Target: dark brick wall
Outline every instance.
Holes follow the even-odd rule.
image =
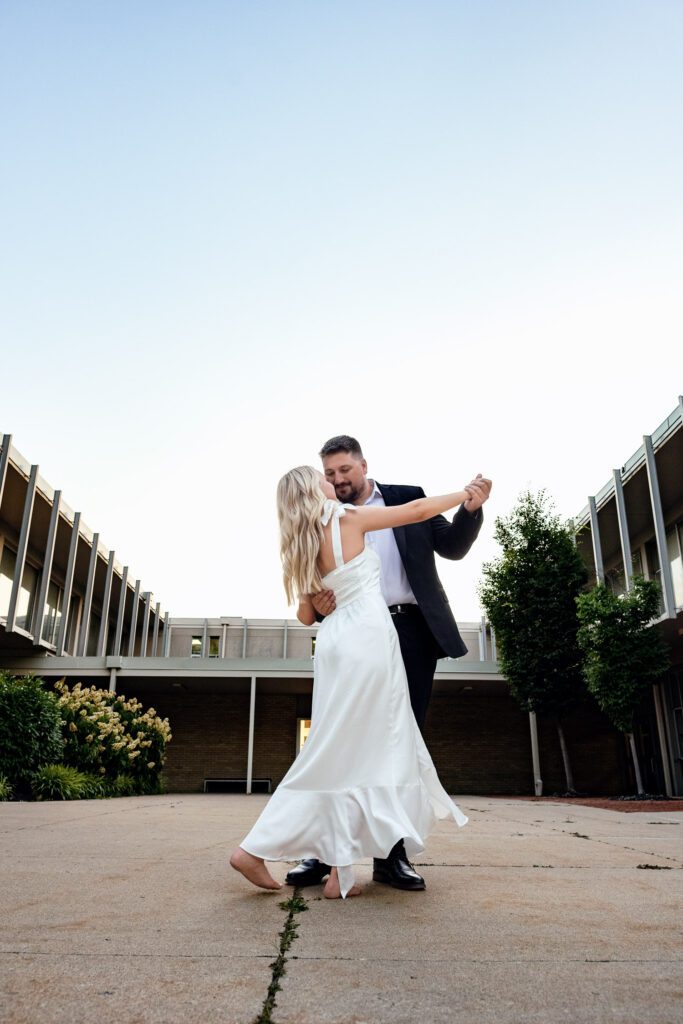
[[[280,782],[294,759],[296,751],[297,701],[296,695],[267,694],[257,700],[255,718],[254,757],[254,777],[271,778],[274,787]]]
[[[425,739],[444,787],[450,792],[478,794],[491,793],[508,794],[533,792],[533,786],[528,722],[510,697],[469,696],[460,698],[445,695],[432,697],[425,729]]]
[[[424,736],[446,790],[455,793],[486,794],[533,794],[533,784],[528,717],[509,696],[454,697],[442,695],[433,697]],[[167,752],[165,774],[168,791],[202,791],[204,777],[246,777],[249,701],[248,694],[201,695],[185,693],[157,695],[154,701],[142,698],[146,705],[153,703],[160,714],[169,718],[174,735]],[[565,728],[577,789],[587,793],[613,794],[623,791],[622,740],[591,704],[566,720]],[[310,698],[283,694],[265,694],[257,696],[253,769],[255,778],[270,778],[276,787],[294,759],[297,718],[310,715]],[[566,790],[557,734],[552,723],[539,719],[539,740],[544,794]]]
[[[586,704],[562,720],[576,791],[586,794],[615,795],[624,792],[623,739],[593,702]],[[545,795],[565,792],[567,787],[559,739],[556,726],[552,721],[539,719],[539,744],[541,767]]]
[[[168,746],[164,774],[168,790],[172,792],[185,792],[202,791],[204,778],[243,778],[246,774],[249,710],[249,694],[191,694],[155,696],[154,706],[160,715],[169,719],[172,732],[172,740]]]

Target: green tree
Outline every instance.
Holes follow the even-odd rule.
[[[572,529],[552,511],[552,503],[544,491],[534,494],[528,491],[521,495],[508,519],[498,518],[495,524],[495,538],[502,549],[502,556],[483,566],[483,581],[479,587],[480,598],[495,632],[499,661],[512,693],[523,709],[551,718],[555,724],[561,749],[568,792],[575,792],[570,760],[561,718],[585,693],[581,653],[577,641],[578,624],[576,600],[587,579],[586,569],[576,548]]]
[[[636,576],[631,592],[616,597],[605,585],[599,585],[577,598],[578,616],[581,624],[578,639],[585,656],[585,675],[588,688],[607,717],[627,737],[633,760],[638,794],[643,795],[643,784],[633,734],[633,718],[647,688],[664,674],[669,664],[668,652],[658,630],[649,625],[659,614],[659,587],[656,582]]]
[[[40,679],[32,676],[15,677],[0,671],[0,771],[20,795],[30,792],[31,777],[40,765],[61,762],[63,748],[61,728],[61,715],[56,696],[45,689]]]

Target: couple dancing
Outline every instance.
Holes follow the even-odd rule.
[[[326,882],[323,892],[328,899],[358,895],[352,865],[365,857],[374,857],[373,880],[408,890],[424,890],[425,883],[408,859],[421,851],[436,819],[450,818],[463,826],[468,820],[442,788],[422,736],[437,659],[467,653],[436,572],[434,552],[453,560],[465,556],[478,534],[491,483],[480,475],[459,492],[427,498],[419,487],[380,485],[367,477],[367,466],[358,442],[347,435],[330,439],[321,450],[323,473],[307,465],[291,470],[279,482],[277,495],[284,583],[289,602],[298,599],[297,618],[307,626],[322,618],[316,639],[311,727],[306,743],[246,838],[231,855],[230,864],[252,883],[266,889],[281,889],[264,862],[304,860],[286,876],[289,884],[301,886]],[[441,514],[457,506],[452,523]]]

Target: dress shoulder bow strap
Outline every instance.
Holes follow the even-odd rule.
[[[341,540],[340,522],[340,518],[346,514],[346,507],[331,499],[326,499],[323,509],[321,520],[324,527],[331,519],[331,530],[333,551],[336,567],[339,568],[344,564]]]
[[[326,526],[332,517],[338,518],[346,514],[346,507],[335,500],[331,499],[326,499],[324,502],[321,518],[322,525]]]

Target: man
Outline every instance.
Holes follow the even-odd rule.
[[[489,497],[492,482],[480,474],[468,485],[473,496],[459,508],[452,522],[439,515],[425,522],[367,534],[366,540],[372,544],[380,558],[382,591],[397,631],[407,676],[412,708],[419,728],[423,730],[431,694],[437,660],[443,656],[460,657],[468,651],[461,638],[446,595],[437,574],[434,554],[456,561],[466,555],[478,534],[483,520],[482,506]],[[329,439],[320,451],[325,477],[333,484],[338,500],[355,505],[373,504],[387,506],[400,505],[425,495],[420,487],[399,485],[382,485],[367,477],[367,465],[358,441],[346,434]],[[402,839],[385,859],[374,859],[373,880],[406,890],[425,890],[424,880],[409,864]],[[319,884],[330,871],[330,867],[311,857],[287,874],[287,884],[302,886]],[[327,590],[315,596],[312,602],[320,618],[331,613],[335,608],[334,592]]]

